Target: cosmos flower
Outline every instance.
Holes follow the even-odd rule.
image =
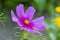
[[[56,26],[60,28],[60,17],[56,17],[55,20],[55,22]]]
[[[59,6],[55,8],[55,11],[58,13],[60,13],[60,6]]]
[[[11,12],[12,21],[17,23],[20,27],[20,30],[25,30],[31,33],[36,33],[36,30],[40,30],[41,31],[45,30],[47,25],[46,24],[42,24],[42,23],[44,20],[44,16],[42,16],[32,20],[33,17],[35,12],[37,11],[31,6],[25,11],[27,12],[24,12],[24,5],[23,4],[19,4],[16,8],[16,12],[18,17],[16,17],[12,9]]]

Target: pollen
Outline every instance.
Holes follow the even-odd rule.
[[[30,22],[29,20],[25,20],[24,22],[27,26],[28,24],[29,26]]]

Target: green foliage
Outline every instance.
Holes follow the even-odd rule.
[[[34,0],[39,11],[42,12],[43,12],[46,4],[46,0]]]
[[[18,40],[46,40],[47,38],[47,36],[45,36],[42,34],[32,34],[24,30],[20,31],[17,31],[19,29],[20,30],[20,28],[19,27],[15,27],[14,31],[15,29],[15,36],[19,37],[18,38]]]

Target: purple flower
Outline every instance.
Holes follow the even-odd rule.
[[[42,23],[44,20],[44,16],[42,16],[33,20],[32,19],[34,15],[34,13],[37,11],[32,7],[30,6],[26,11],[25,13],[24,10],[24,5],[23,4],[19,4],[16,8],[16,12],[18,17],[16,17],[12,9],[11,11],[12,21],[17,23],[20,27],[20,30],[25,30],[31,33],[36,33],[36,30],[40,30],[41,31],[45,30],[47,25],[46,24],[42,24]]]

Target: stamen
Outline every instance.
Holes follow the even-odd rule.
[[[25,20],[24,22],[27,26],[28,24],[29,26],[30,22],[29,20]]]

